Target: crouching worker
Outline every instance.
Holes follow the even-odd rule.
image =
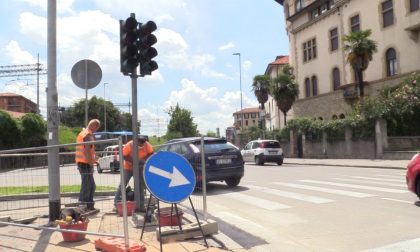
[[[139,135],[138,140],[138,149],[137,153],[139,162],[139,167],[136,167],[136,169],[139,169],[140,179],[140,183],[144,183],[143,179],[143,168],[144,164],[148,157],[153,154],[153,149],[151,143],[147,142],[145,138]],[[124,164],[123,177],[125,186],[127,186],[130,180],[133,176],[133,159],[132,154],[133,142],[131,139],[123,148]],[[114,199],[114,212],[117,208],[117,203],[121,201],[121,185],[119,185]]]

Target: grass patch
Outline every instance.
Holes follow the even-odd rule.
[[[12,186],[8,187],[0,187],[0,195],[4,196],[7,195],[32,194],[33,193],[48,193],[48,186],[31,186],[33,187],[27,186]],[[80,185],[62,185],[64,186],[60,186],[60,191],[61,193],[80,192]],[[109,191],[116,190],[116,188],[111,186],[96,186],[96,191]]]

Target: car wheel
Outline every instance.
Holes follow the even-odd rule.
[[[283,164],[283,160],[277,162],[278,165],[282,165]]]
[[[226,184],[230,187],[234,187],[238,185],[240,182],[241,178],[235,177],[231,178],[229,178],[225,180]]]
[[[258,165],[264,165],[264,162],[263,162],[261,157],[260,156],[256,156],[255,159],[255,163]]]
[[[103,170],[101,168],[99,164],[97,164],[97,171],[98,173],[102,173]]]

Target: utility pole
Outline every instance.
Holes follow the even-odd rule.
[[[12,65],[0,66],[0,78],[3,77],[16,77],[27,76],[36,75],[37,77],[37,113],[41,112],[40,111],[39,106],[39,76],[42,75],[46,75],[47,73],[47,69],[43,68],[43,65],[39,63],[39,53],[38,55],[37,64]]]

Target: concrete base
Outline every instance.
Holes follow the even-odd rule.
[[[189,224],[182,225],[182,230],[179,230],[179,226],[172,226],[174,227],[169,226],[161,227],[162,242],[175,241],[184,240],[196,237],[201,237],[202,235],[198,223],[193,223]],[[218,232],[218,225],[216,221],[210,219],[206,221],[200,221],[201,227],[205,236],[208,235],[214,234]],[[156,228],[156,235],[158,240],[160,240],[159,232],[159,228]]]

